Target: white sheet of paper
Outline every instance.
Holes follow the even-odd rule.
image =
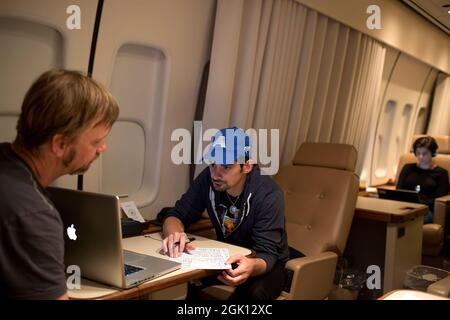
[[[134,201],[128,201],[130,202],[125,202],[121,203],[121,207],[127,216],[129,218],[139,222],[144,223],[145,221],[141,214],[140,213]]]
[[[225,248],[197,248],[187,253],[183,252],[180,257],[176,258],[171,258],[171,260],[182,263],[182,268],[207,269],[213,269],[218,270],[231,269],[231,264],[225,264],[225,262],[229,257],[229,250]]]

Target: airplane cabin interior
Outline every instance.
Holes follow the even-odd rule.
[[[114,247],[159,256],[163,218],[207,167],[202,158],[218,128],[241,127],[252,139],[252,157],[261,169],[281,190],[284,201],[284,223],[288,245],[305,256],[287,260],[284,269],[287,280],[276,300],[333,300],[450,299],[450,180],[446,182],[447,193],[433,198],[429,206],[420,200],[421,186],[409,191],[418,201],[408,199],[408,192],[398,193],[403,167],[419,162],[414,141],[431,136],[438,145],[432,156],[432,164],[450,172],[450,2],[446,0],[231,0],[1,0],[0,8],[0,142],[13,142],[24,96],[34,81],[45,71],[56,68],[81,71],[107,88],[117,101],[120,113],[106,140],[107,148],[83,175],[65,175],[55,180],[50,186],[102,195],[120,211],[122,238]],[[84,276],[81,268],[81,283],[67,292],[69,299],[127,299],[186,300],[189,282],[213,274],[213,270],[179,269],[129,288],[122,288]],[[215,223],[206,212],[185,230],[195,245],[213,248],[220,245]],[[200,295],[206,299],[228,300],[236,289],[223,283],[205,288]],[[228,251],[251,256],[255,249],[223,244]],[[103,236],[110,224],[104,223],[95,237]],[[431,221],[423,223],[429,209],[433,208]],[[131,216],[134,207],[143,220]],[[248,214],[251,197],[244,200]],[[2,277],[13,278],[14,274],[4,273]]]

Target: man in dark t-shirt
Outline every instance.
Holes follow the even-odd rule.
[[[99,155],[106,150],[105,140],[119,113],[117,102],[104,87],[92,79],[76,71],[52,70],[41,75],[33,84],[25,96],[17,124],[17,135],[13,143],[0,143],[0,298],[15,299],[67,299],[67,290],[65,277],[63,228],[60,216],[48,198],[45,188],[60,176],[67,174],[83,174]]]
[[[62,223],[58,213],[47,199],[46,192],[34,176],[28,165],[15,154],[9,143],[1,143],[0,148],[0,193],[1,197],[0,206],[0,280],[0,296],[5,296],[11,298],[29,298],[34,299],[45,298],[49,299],[61,297],[66,291],[64,266],[63,262],[64,252],[64,245]]]

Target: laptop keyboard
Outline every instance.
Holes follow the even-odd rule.
[[[145,269],[143,268],[134,266],[125,264],[124,267],[125,265],[125,276],[127,276],[134,273]]]

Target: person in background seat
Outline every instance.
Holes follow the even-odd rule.
[[[436,165],[433,161],[433,156],[435,158],[438,146],[434,138],[428,136],[419,138],[413,143],[413,150],[417,159],[417,163],[407,164],[403,167],[398,180],[397,189],[415,190],[419,192],[423,201],[423,203],[429,206],[429,212],[424,217],[424,224],[433,222],[434,203],[434,199],[449,194],[449,178],[447,170]]]

